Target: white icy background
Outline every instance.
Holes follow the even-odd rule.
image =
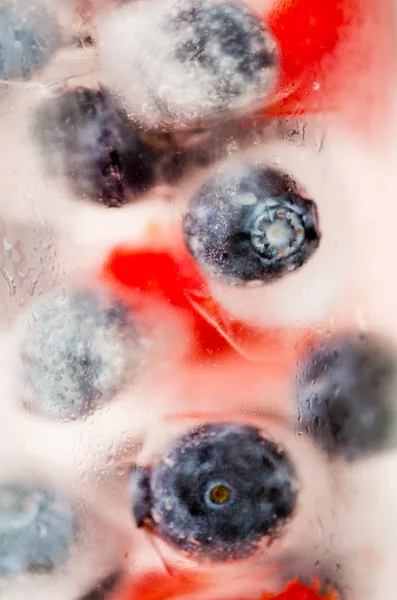
[[[257,371],[233,377],[223,367],[180,372],[169,358],[160,360],[156,371],[145,375],[104,409],[84,421],[54,424],[27,415],[21,408],[21,384],[18,372],[18,324],[32,294],[39,295],[51,285],[90,280],[109,249],[116,243],[142,244],[153,219],[171,228],[180,222],[184,207],[195,189],[211,172],[190,173],[175,192],[163,186],[151,191],[144,199],[118,210],[109,210],[74,197],[64,180],[46,180],[28,133],[32,109],[50,92],[52,84],[65,80],[70,86],[102,79],[90,48],[62,50],[50,66],[34,82],[5,87],[0,96],[0,207],[3,253],[0,262],[2,415],[0,421],[0,482],[16,474],[32,474],[63,486],[76,499],[83,515],[83,538],[72,552],[70,563],[53,575],[0,583],[0,597],[10,600],[31,599],[74,600],[119,566],[136,574],[152,568],[165,569],[158,553],[143,532],[135,531],[129,508],[126,461],[133,460],[142,448],[148,457],[175,431],[190,427],[186,419],[161,420],[165,414],[197,410],[239,411],[282,412],[289,417],[289,382],[264,369],[258,383]],[[241,153],[290,171],[317,202],[324,236],[319,251],[305,267],[278,283],[256,291],[231,291],[213,282],[213,293],[230,312],[253,323],[335,329],[342,327],[379,330],[397,345],[397,279],[395,275],[397,204],[395,200],[397,151],[396,123],[390,123],[390,138],[379,147],[367,145],[325,119],[315,118],[306,123],[304,136],[269,140]],[[348,466],[341,463],[328,467],[308,443],[275,422],[268,423],[271,433],[290,448],[307,485],[283,552],[291,552],[291,576],[309,548],[318,553],[312,565],[344,578],[346,597],[355,600],[394,600],[397,527],[395,509],[397,498],[397,452]],[[66,32],[82,31],[82,25],[68,3],[58,0]],[[219,570],[220,583],[231,577],[230,571]],[[240,376],[244,383],[244,399],[238,382]],[[268,586],[274,585],[270,566]]]

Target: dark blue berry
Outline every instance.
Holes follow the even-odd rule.
[[[133,511],[138,527],[148,523],[162,537],[179,549],[193,556],[220,561],[243,558],[255,552],[260,542],[265,538],[269,542],[280,535],[280,531],[294,512],[297,492],[294,468],[288,456],[272,442],[263,438],[259,430],[252,426],[230,423],[206,425],[176,440],[151,468],[139,470],[133,474],[134,490]]]
[[[76,529],[76,519],[69,503],[65,498],[55,493],[39,487],[30,486],[26,487],[12,484],[0,488],[0,576],[14,575],[24,571],[51,571],[68,560],[69,548],[75,537]]]
[[[181,130],[206,124],[233,119],[247,112],[253,112],[261,107],[275,88],[279,73],[279,56],[276,42],[262,19],[250,10],[244,2],[223,0],[149,0],[134,9],[127,7],[125,11],[110,17],[99,30],[101,62],[112,84],[124,98],[132,115],[141,123],[151,127],[161,125]],[[120,32],[119,21],[125,17],[124,32]]]
[[[291,180],[271,168],[245,166],[218,174],[204,185],[191,200],[183,225],[186,245],[198,264],[208,273],[229,283],[242,284],[253,281],[269,283],[302,266],[318,247],[320,240],[316,206],[314,202],[303,197],[297,193]]]
[[[228,110],[250,91],[253,97],[262,95],[274,80],[274,73],[278,63],[275,45],[261,20],[253,14],[242,4],[231,2],[217,2],[202,0],[192,0],[180,4],[179,8],[170,19],[167,25],[175,34],[176,43],[175,56],[177,60],[198,73],[203,72],[206,76],[206,82],[210,87],[207,101],[214,113]]]
[[[396,419],[395,396],[396,372],[395,357],[387,346],[375,336],[355,333],[346,333],[332,336],[316,346],[306,360],[296,379],[296,389],[298,405],[298,419],[299,429],[308,434],[329,456],[341,456],[351,460],[388,447],[395,437]]]
[[[0,9],[0,79],[5,80],[27,80],[39,69],[46,65],[60,45],[60,36],[57,24],[46,7],[37,2],[31,3],[20,0],[7,0]]]
[[[169,145],[162,143],[148,143],[149,135],[135,127],[123,109],[105,89],[95,90],[78,88],[64,93],[59,97],[47,100],[40,105],[35,118],[34,136],[42,149],[50,175],[66,175],[77,193],[110,207],[117,207],[129,201],[147,190],[157,182],[160,159],[169,151]]]
[[[142,340],[133,317],[130,312],[122,302],[100,291],[75,292],[67,298],[55,295],[42,300],[35,310],[35,318],[26,333],[21,350],[23,373],[31,398],[29,405],[34,411],[51,418],[74,417],[88,413],[96,407],[112,399],[126,382],[135,375],[142,359]]]

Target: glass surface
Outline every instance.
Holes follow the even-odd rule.
[[[397,249],[396,2],[389,0],[6,0],[0,2],[0,376],[2,387],[0,422],[0,599],[11,600],[223,600],[395,600],[397,520],[393,517],[397,498],[396,263]]]

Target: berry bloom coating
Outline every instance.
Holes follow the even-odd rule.
[[[333,336],[316,346],[306,360],[296,379],[296,389],[298,404],[298,423],[300,429],[310,435],[321,448],[331,456],[341,455],[348,459],[353,459],[389,446],[395,436],[396,419],[395,396],[396,372],[395,357],[389,348],[374,336],[355,333],[346,333]]]
[[[75,536],[75,519],[72,514],[71,507],[66,499],[50,491],[34,487],[22,487],[14,485],[0,487],[0,575],[4,576],[17,574],[23,571],[51,571],[59,565],[65,563],[68,557],[68,549]]]
[[[93,90],[80,87],[64,92],[61,96],[44,101],[38,108],[33,129],[34,138],[41,148],[47,169],[52,176],[66,175],[77,194],[87,197],[108,207],[118,207],[147,190],[157,182],[157,169],[160,158],[164,156],[167,149],[147,143],[151,136],[135,127],[117,101],[105,89]]]
[[[132,115],[145,125],[190,126],[210,120],[228,118],[259,104],[274,88],[278,74],[278,57],[276,43],[262,20],[240,2],[205,0],[150,0],[138,6],[128,6],[108,17],[99,31],[100,53],[103,67],[114,85],[124,98]]]
[[[297,491],[294,468],[287,455],[272,442],[263,438],[259,430],[250,426],[231,423],[205,425],[175,441],[152,468],[139,470],[133,475],[134,491],[133,510],[138,527],[148,522],[159,535],[181,550],[197,558],[208,558],[215,561],[245,558],[256,551],[260,542],[265,538],[270,542],[279,536],[282,528],[293,514],[296,502]]]
[[[236,169],[221,172],[206,183],[191,200],[183,225],[186,245],[199,266],[210,275],[231,284],[241,285],[253,281],[270,283],[299,268],[307,261],[319,245],[320,239],[316,206],[313,202],[297,194],[288,178],[272,168],[242,166]]]
[[[32,397],[28,405],[33,411],[50,418],[70,418],[85,414],[112,399],[128,380],[135,376],[140,366],[143,354],[142,340],[130,311],[121,301],[101,292],[103,291],[78,291],[65,298],[51,295],[35,307],[35,316],[26,332],[21,351],[23,375]]]

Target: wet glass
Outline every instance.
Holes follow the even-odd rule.
[[[394,600],[397,411],[395,286],[396,88],[396,5],[391,0],[14,0],[0,2],[0,237],[0,370],[2,389],[0,429],[0,598],[42,600],[272,600]]]

